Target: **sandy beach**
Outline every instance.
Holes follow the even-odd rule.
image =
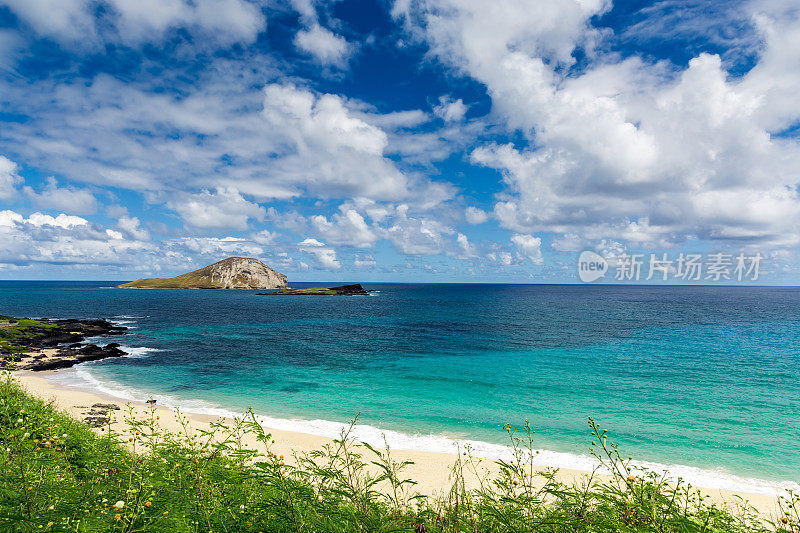
[[[93,405],[113,403],[120,406],[120,410],[110,411],[113,429],[125,434],[123,415],[128,404],[137,416],[143,416],[151,407],[142,402],[134,402],[104,394],[67,388],[49,379],[58,371],[36,372],[18,371],[13,373],[28,392],[46,400],[78,419],[84,419],[91,410]],[[405,471],[408,477],[417,481],[415,489],[419,493],[434,497],[445,495],[451,486],[450,475],[452,467],[458,458],[455,454],[440,453],[411,450],[392,449],[393,459],[400,461],[414,461]],[[319,436],[265,427],[272,435],[275,442],[271,451],[287,458],[290,463],[291,458],[320,448],[333,440]],[[714,501],[732,508],[737,508],[744,502],[753,507],[766,519],[777,515],[777,496],[773,496],[720,489],[701,489],[703,493]],[[489,479],[497,472],[497,466],[492,459],[474,459],[474,471],[467,472],[467,480],[474,488],[480,486],[480,478]],[[177,431],[180,427],[174,409],[156,404],[155,408],[161,424],[167,429]],[[203,414],[183,413],[193,429],[207,429],[210,423],[224,419]],[[556,478],[565,483],[581,483],[586,481],[591,473],[577,470],[560,469]],[[258,448],[258,442],[253,438],[245,442],[248,446]],[[608,476],[594,474],[594,480],[609,480]]]

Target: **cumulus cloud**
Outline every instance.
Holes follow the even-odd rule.
[[[79,265],[119,265],[132,261],[135,256],[140,261],[143,254],[154,251],[153,245],[135,240],[127,239],[119,232],[93,224],[83,218],[62,213],[55,216],[35,212],[26,218],[20,213],[8,210],[0,211],[0,263],[20,265],[29,265],[35,263],[72,264]]]
[[[516,245],[519,251],[533,263],[536,264],[542,264],[543,260],[541,248],[541,239],[527,234],[514,234],[511,238],[511,242]]]
[[[377,234],[367,223],[362,215],[355,209],[346,205],[341,205],[338,213],[334,213],[330,219],[322,215],[311,216],[310,222],[317,234],[333,244],[347,245],[362,248],[367,248],[372,246],[378,238]]]
[[[168,252],[181,254],[186,262],[198,256],[203,257],[203,261],[216,261],[232,255],[239,256],[257,257],[264,254],[264,249],[243,238],[228,236],[226,237],[187,237],[165,240],[163,246]]]
[[[465,210],[465,217],[468,223],[475,225],[482,224],[488,220],[488,214],[484,211],[480,209],[473,206],[468,206]]]
[[[285,84],[270,84],[264,90],[264,107],[262,115],[273,128],[273,134],[280,133],[285,145],[277,150],[280,157],[273,166],[273,174],[282,175],[289,181],[302,184],[309,190],[319,190],[352,197],[364,197],[380,200],[402,199],[413,195],[426,196],[439,202],[446,198],[450,191],[425,179],[415,182],[397,168],[394,162],[383,155],[387,145],[387,134],[381,129],[366,122],[347,107],[347,100],[332,94],[316,94],[307,89]]]
[[[252,234],[251,237],[253,241],[259,244],[267,246],[275,243],[278,237],[277,233],[266,230],[262,230]]]
[[[39,35],[57,40],[63,44],[79,48],[98,48],[105,42],[119,42],[130,46],[159,41],[171,30],[186,29],[202,37],[204,41],[226,45],[237,42],[252,42],[265,26],[266,20],[258,6],[243,0],[49,0],[0,0],[0,5],[5,5]]]
[[[409,216],[409,205],[402,204],[396,207],[394,217],[390,225],[382,229],[382,234],[401,252],[408,255],[432,255],[440,253],[444,250],[444,242],[443,235],[454,233],[453,229],[433,218],[422,216]]]
[[[150,236],[148,231],[141,227],[140,221],[137,217],[121,216],[118,220],[117,226],[123,233],[131,238],[142,241],[150,240]]]
[[[792,246],[800,243],[800,201],[796,189],[800,150],[796,138],[779,135],[800,120],[800,105],[789,89],[798,83],[800,15],[778,2],[765,1],[748,4],[748,14],[764,46],[758,64],[740,79],[731,79],[718,56],[700,52],[684,70],[663,62],[651,63],[634,55],[625,59],[604,56],[593,47],[603,36],[589,21],[609,8],[609,2],[540,2],[535,10],[512,0],[495,2],[432,0],[395,5],[395,16],[406,21],[413,35],[426,41],[437,58],[486,85],[495,110],[510,130],[519,129],[527,135],[532,148],[489,143],[472,151],[471,162],[499,170],[508,189],[495,206],[494,214],[503,226],[521,235],[542,231],[585,237],[627,239],[631,242],[672,245],[693,238],[745,244]],[[587,55],[588,65],[575,72],[569,68],[574,62],[572,52],[581,47]]]
[[[310,28],[298,31],[294,39],[294,43],[297,48],[310,55],[319,63],[323,65],[344,68],[354,48],[346,39],[315,23]]]
[[[477,248],[471,243],[466,235],[462,233],[457,233],[457,243],[459,250],[458,257],[460,258],[467,259],[479,257],[478,256]]]
[[[377,262],[373,256],[366,254],[355,254],[353,263],[355,268],[368,270],[374,268],[377,264]]]
[[[434,113],[446,122],[459,122],[463,120],[468,108],[461,99],[454,100],[448,96],[441,96],[439,99],[439,105],[434,107]]]
[[[17,194],[16,186],[23,181],[18,172],[18,167],[16,163],[3,156],[0,156],[0,199],[9,199]]]
[[[214,192],[205,190],[195,194],[184,194],[175,199],[168,202],[168,206],[178,212],[187,224],[199,228],[222,228],[243,230],[248,228],[249,219],[263,220],[266,215],[266,209],[258,204],[248,201],[235,188],[219,188]]]
[[[328,270],[337,270],[341,268],[341,264],[337,258],[335,250],[325,245],[324,243],[312,238],[307,238],[298,244],[298,248],[302,251],[314,257],[318,266],[323,269]]]
[[[41,191],[37,192],[32,188],[28,186],[24,187],[24,191],[33,204],[41,208],[57,209],[79,214],[93,214],[97,209],[97,203],[93,194],[85,189],[79,189],[71,186],[65,187],[59,187],[57,181],[54,177],[48,177],[45,186]]]

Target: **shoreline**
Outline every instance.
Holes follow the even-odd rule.
[[[120,408],[112,425],[115,430],[124,434],[121,419],[127,405],[135,415],[141,416],[149,410],[147,403],[95,390],[84,390],[68,386],[53,379],[65,371],[54,370],[37,372],[21,370],[12,373],[29,393],[52,403],[78,420],[84,420],[95,404],[116,403]],[[459,455],[449,452],[406,449],[392,445],[391,452],[394,460],[415,462],[405,470],[406,476],[417,481],[414,490],[427,496],[438,497],[445,495],[450,488],[449,475]],[[744,490],[693,486],[716,503],[737,509],[744,502],[756,509],[763,518],[778,517],[778,495],[782,492],[775,486],[775,495]],[[316,450],[333,441],[331,437],[272,427],[262,422],[264,429],[272,434],[274,441],[272,451],[288,458]],[[472,469],[467,480],[471,488],[478,488],[483,480],[492,479],[499,470],[493,457],[479,457],[472,455]],[[598,481],[611,481],[611,476],[578,469],[559,467],[556,479],[567,484],[585,483],[591,474]],[[212,422],[220,420],[230,420],[230,416],[219,416],[212,414],[204,414],[181,409],[181,414],[193,429],[207,429]],[[156,404],[155,408],[163,427],[174,431],[180,428],[175,411],[172,407]],[[248,445],[256,446],[255,438]],[[547,465],[536,465],[541,470]],[[228,411],[219,410],[226,413],[235,414]]]

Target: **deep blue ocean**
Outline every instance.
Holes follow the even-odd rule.
[[[389,431],[391,444],[407,448],[441,449],[454,440],[471,440],[488,456],[507,438],[502,426],[531,420],[542,453],[542,461],[562,466],[584,466],[591,442],[587,420],[591,416],[602,424],[627,456],[670,466],[686,477],[734,486],[738,477],[775,481],[800,481],[800,289],[764,287],[663,287],[639,286],[364,284],[380,292],[358,297],[258,297],[255,291],[151,290],[112,289],[113,282],[0,282],[0,314],[37,317],[99,317],[117,320],[131,328],[132,334],[115,340],[132,349],[130,357],[85,364],[59,378],[73,386],[98,387],[134,398],[152,397],[195,410],[241,412],[250,406],[274,425],[323,434],[331,433],[358,414],[363,431]]]

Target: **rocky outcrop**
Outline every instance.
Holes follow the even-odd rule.
[[[112,357],[119,357],[127,354],[114,342],[101,347],[94,344],[82,344],[87,337],[97,337],[111,335],[116,336],[125,334],[127,329],[104,320],[87,320],[68,319],[64,320],[43,320],[38,322],[49,325],[45,327],[33,327],[18,332],[14,340],[14,349],[0,349],[0,369],[51,370],[70,367],[82,362],[92,361]]]
[[[171,288],[194,289],[279,289],[287,287],[287,277],[254,258],[231,257],[194,271],[171,278],[160,278],[140,279],[132,282],[119,285],[118,288]]]
[[[118,343],[111,343],[102,347],[91,344],[59,348],[50,352],[30,353],[24,360],[19,363],[18,368],[25,370],[39,371],[68,368],[79,363],[127,355],[127,353],[120,349]]]
[[[369,293],[359,284],[349,284],[347,285],[332,287],[315,287],[295,289],[288,289],[280,290],[269,293],[257,293],[260,295],[343,295],[366,295]]]

